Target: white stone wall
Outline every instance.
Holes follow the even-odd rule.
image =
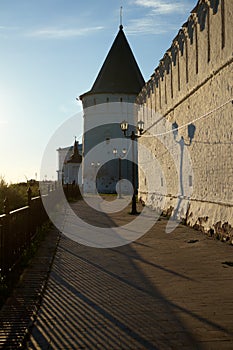
[[[173,42],[170,50],[164,56],[149,82],[144,87],[138,98],[140,106],[139,118],[144,118],[147,131],[139,141],[153,152],[154,158],[151,163],[158,161],[163,172],[164,194],[159,186],[154,190],[148,189],[144,174],[139,174],[139,195],[147,204],[167,210],[171,207],[175,208],[179,200],[179,216],[186,219],[188,224],[195,226],[201,226],[204,230],[215,229],[215,224],[221,220],[221,225],[226,222],[233,226],[233,124],[232,107],[233,89],[232,85],[233,71],[232,59],[233,45],[232,30],[233,0],[204,1],[189,18],[187,23],[179,32]],[[191,143],[188,136],[188,126],[191,122],[195,127],[195,133]],[[156,178],[157,175],[152,165],[147,172],[147,178]],[[206,18],[204,22],[199,23],[198,14],[202,14],[203,8],[206,12]],[[176,139],[171,129],[175,122],[178,127]],[[139,148],[139,164],[143,161],[144,155]],[[189,31],[193,23],[193,36]],[[175,60],[173,53],[177,50]]]
[[[120,128],[120,124],[124,119],[131,125],[136,125],[137,115],[134,102],[136,97],[135,95],[113,94],[92,94],[83,96],[82,101],[84,108],[84,127],[83,150],[83,167],[82,172],[84,192],[90,193],[96,191],[95,185],[97,181],[98,191],[104,193],[114,193],[116,189],[116,182],[118,182],[118,161],[110,162],[122,154],[123,149],[127,149],[127,157],[130,155],[131,141],[125,138]],[[126,172],[130,178],[131,167],[127,165]],[[118,152],[117,157],[112,153],[115,147]],[[137,150],[135,146],[135,158],[137,154]],[[131,133],[132,128],[129,129]]]

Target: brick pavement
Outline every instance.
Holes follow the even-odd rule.
[[[90,248],[79,244],[63,236],[60,241],[44,297],[26,349],[176,349],[233,349],[233,267],[222,263],[226,261],[233,261],[233,247],[207,237],[201,233],[181,225],[171,234],[165,234],[166,219],[161,219],[150,231],[137,241],[126,246],[109,249]],[[91,219],[93,225],[101,222],[101,225],[118,225],[132,219],[126,210],[118,215],[104,216],[97,212],[88,212],[82,202],[73,205],[74,210],[78,210],[80,216]]]

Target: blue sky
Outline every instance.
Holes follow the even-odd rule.
[[[77,129],[70,137],[71,145],[75,135],[79,137],[82,133],[81,103],[76,101],[76,97],[90,89],[118,31],[120,14],[120,6],[123,6],[123,19],[124,31],[134,53],[145,80],[149,79],[159,61],[182,25],[187,19],[190,12],[196,4],[197,0],[90,0],[85,1],[75,0],[0,0],[0,126],[0,176],[4,176],[7,181],[17,182],[30,178],[35,178],[35,173],[39,174],[42,155],[47,144],[56,129],[68,118],[78,113]],[[47,175],[49,178],[56,177],[56,173]]]

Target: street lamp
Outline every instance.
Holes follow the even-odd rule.
[[[136,206],[136,194],[135,175],[135,170],[134,151],[134,141],[138,138],[140,138],[143,132],[144,128],[144,122],[142,121],[138,121],[137,125],[137,129],[139,132],[139,134],[135,134],[134,130],[133,132],[132,130],[131,135],[127,135],[126,133],[129,125],[127,121],[126,122],[125,120],[120,123],[121,130],[123,131],[124,135],[126,138],[130,138],[132,142],[132,181],[133,189],[132,202],[131,215],[136,215],[138,214]]]
[[[122,150],[123,155],[119,154],[118,161],[119,161],[118,164],[118,175],[119,185],[119,189],[118,198],[120,199],[122,198],[121,193],[121,163],[122,157],[123,159],[127,151],[124,147]],[[116,156],[118,152],[118,151],[115,147],[113,150],[113,154]]]
[[[91,166],[93,169],[98,169],[100,165],[100,162],[96,162],[95,164],[95,162],[91,162]],[[92,178],[93,182],[93,186],[95,189],[95,194],[97,191],[97,189],[95,185],[95,182],[94,173]],[[93,172],[95,173],[96,170]],[[97,182],[97,179],[96,180]]]

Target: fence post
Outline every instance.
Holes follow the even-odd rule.
[[[30,185],[27,190],[28,209],[28,226],[26,236],[26,247],[29,247],[31,239],[32,232],[32,224],[31,222],[32,218],[31,211],[32,213],[31,207],[32,191]]]
[[[4,201],[4,211],[5,217],[3,223],[3,230],[2,234],[3,234],[2,240],[3,246],[3,253],[4,251],[3,258],[3,274],[6,275],[9,270],[12,254],[12,239],[10,229],[10,210],[8,197],[6,197]]]
[[[4,224],[3,226],[4,221],[2,219],[0,222],[0,277],[2,278],[4,275],[4,267],[5,263],[4,259],[5,251],[4,228]]]
[[[10,212],[9,205],[9,201],[7,196],[4,201],[4,212],[7,216]]]
[[[30,187],[30,185],[27,190],[28,201],[28,205],[30,208],[32,196],[32,191]]]

